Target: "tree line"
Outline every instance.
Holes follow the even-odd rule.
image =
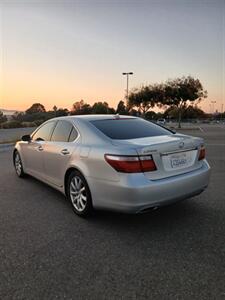
[[[108,103],[104,101],[97,102],[91,105],[82,100],[75,102],[72,106],[71,110],[54,106],[51,110],[47,111],[42,103],[35,103],[24,112],[17,112],[13,114],[11,120],[7,120],[5,116],[0,112],[0,126],[3,128],[23,127],[38,126],[45,121],[54,117],[71,115],[94,114],[114,114],[116,113],[126,115],[140,116],[150,120],[156,120],[160,118],[164,118],[172,120],[178,120],[180,126],[181,119],[203,118],[207,115],[197,106],[200,101],[207,97],[207,93],[204,89],[199,79],[196,79],[190,76],[165,81],[165,83],[158,83],[150,85],[144,85],[131,91],[126,102],[121,100],[118,104],[116,109],[110,107]],[[157,113],[153,110],[157,107],[162,109],[165,111]]]

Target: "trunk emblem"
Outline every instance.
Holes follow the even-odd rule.
[[[180,142],[179,144],[179,148],[182,149],[184,146],[184,142]]]

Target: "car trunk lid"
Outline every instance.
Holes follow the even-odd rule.
[[[157,170],[152,172],[146,172],[144,173],[146,177],[152,180],[156,180],[189,172],[199,168],[202,166],[202,161],[199,161],[198,158],[199,150],[203,144],[203,139],[199,138],[192,137],[180,134],[172,134],[170,135],[165,135],[135,139],[123,140],[113,140],[113,144],[120,146],[129,146],[135,149],[139,156],[146,155],[152,155],[154,161],[157,167]]]

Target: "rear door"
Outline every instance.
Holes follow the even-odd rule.
[[[50,140],[45,146],[44,157],[44,165],[46,180],[53,184],[57,186],[62,186],[64,181],[64,176],[72,154],[76,148],[77,143],[75,142],[79,136],[78,132],[71,122],[63,120],[57,122]]]

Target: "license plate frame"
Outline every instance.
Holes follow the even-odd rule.
[[[164,168],[164,170],[169,172],[179,170],[186,169],[194,165],[197,155],[197,150],[189,150],[185,151],[167,154],[166,155],[162,155],[162,160]]]

